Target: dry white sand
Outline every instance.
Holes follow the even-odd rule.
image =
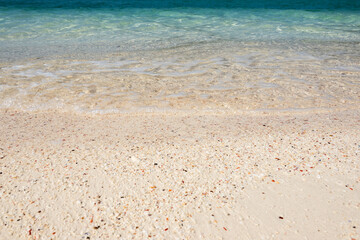
[[[360,111],[347,111],[334,113],[287,113],[209,114],[189,115],[183,114],[105,115],[91,116],[48,112],[38,113],[0,112],[0,239],[7,239],[239,239],[360,239]]]

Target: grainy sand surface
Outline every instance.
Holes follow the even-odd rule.
[[[30,113],[2,111],[0,115],[0,239],[219,239],[360,239],[360,111],[338,112],[249,113],[239,114],[150,114],[80,115],[54,112]]]

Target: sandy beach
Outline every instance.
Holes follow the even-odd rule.
[[[121,114],[93,115],[53,112],[29,112],[1,111],[0,116],[0,239],[350,239],[360,239],[360,111],[356,110],[347,111],[263,112],[189,114],[173,113]]]
[[[174,0],[0,0],[0,240],[83,240],[149,239],[300,240],[360,240],[360,1],[350,0],[211,0],[182,1]]]

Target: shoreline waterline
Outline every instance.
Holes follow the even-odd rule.
[[[261,109],[274,109],[353,108],[360,102],[360,58],[359,49],[349,43],[343,46],[333,43],[324,46],[312,44],[308,49],[295,45],[290,49],[280,44],[276,47],[272,44],[265,45],[261,43],[240,44],[231,43],[227,49],[220,45],[205,44],[201,47],[186,47],[168,50],[121,53],[87,59],[56,59],[50,60],[36,59],[2,64],[0,79],[1,86],[0,91],[1,100],[0,108],[5,109],[13,108],[20,110],[40,110],[63,109],[67,111],[93,112],[98,111],[132,112],[141,111],[241,111]],[[343,53],[337,53],[341,48]]]

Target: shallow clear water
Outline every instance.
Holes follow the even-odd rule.
[[[18,59],[22,57],[47,57],[60,54],[84,54],[85,50],[88,55],[95,54],[124,51],[173,48],[179,46],[222,41],[279,41],[290,42],[307,40],[318,41],[333,41],[360,42],[360,11],[348,10],[326,10],[310,11],[302,9],[281,9],[197,8],[125,8],[121,9],[101,8],[88,9],[46,8],[26,8],[0,7],[0,42],[2,49],[0,56],[0,60],[13,59]]]
[[[320,0],[306,1],[235,1],[179,1],[175,0],[159,1],[48,1],[43,0],[29,1],[18,0],[10,1],[0,0],[0,84],[1,108],[16,107],[23,109],[58,108],[82,109],[86,111],[111,109],[115,111],[133,108],[220,109],[305,108],[343,106],[347,104],[356,105],[360,97],[357,90],[359,82],[360,22],[360,2],[351,0],[335,1]]]

